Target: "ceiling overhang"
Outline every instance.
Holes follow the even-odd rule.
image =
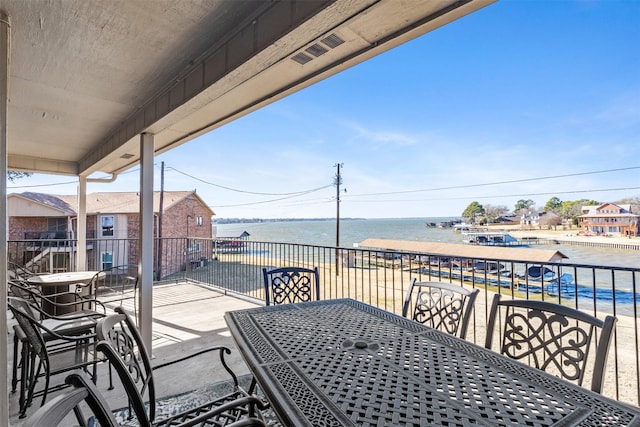
[[[97,171],[116,174],[138,164],[140,152],[139,134],[154,133],[155,154],[167,151],[261,107],[481,8],[494,0],[362,0],[246,1],[212,0],[208,2],[136,1],[70,1],[0,3],[0,8],[8,14],[11,24],[10,102],[9,109],[9,169],[73,175],[88,175]]]

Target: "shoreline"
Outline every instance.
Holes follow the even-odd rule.
[[[608,247],[632,250],[640,250],[640,237],[610,236],[591,236],[577,235],[579,229],[559,230],[538,230],[531,228],[523,228],[519,225],[515,226],[489,226],[488,231],[499,231],[506,232],[518,239],[534,238],[551,240],[558,244],[574,244],[578,245]]]

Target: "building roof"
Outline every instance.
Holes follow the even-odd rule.
[[[579,217],[610,217],[621,216],[628,217],[630,216],[635,217],[640,215],[636,215],[631,212],[631,205],[629,204],[602,203],[602,204],[596,206],[596,205],[583,206],[581,209],[584,213]],[[614,213],[606,212],[600,213],[599,211],[607,206],[613,206],[621,209],[621,213]]]
[[[92,193],[86,195],[87,214],[107,213],[112,214],[139,213],[139,192],[98,192]],[[42,193],[24,192],[24,193],[9,195],[12,196],[17,196],[61,210],[61,215],[69,216],[72,215],[77,215],[77,195],[50,195]],[[214,215],[214,213],[207,205],[197,194],[195,190],[191,191],[165,191],[163,198],[163,210],[165,211],[177,203],[189,197],[194,197]],[[154,192],[154,212],[159,212],[160,191]]]
[[[250,235],[247,231],[229,230],[216,230],[215,236],[213,237],[226,238],[245,238],[250,236]]]
[[[57,196],[42,193],[26,192],[18,194],[13,194],[9,195],[7,200],[10,200],[9,197],[17,197],[25,199],[59,211],[61,216],[69,216],[76,215],[75,208],[76,204],[70,204],[68,201]]]
[[[523,248],[505,247],[485,246],[432,242],[407,241],[401,240],[373,239],[367,239],[357,244],[358,247],[363,248],[391,250],[422,253],[451,257],[462,257],[480,259],[500,259],[527,262],[537,262],[541,263],[556,262],[568,257],[560,252],[555,250],[550,250]]]

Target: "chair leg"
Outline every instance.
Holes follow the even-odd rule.
[[[28,386],[26,391],[27,393],[26,398],[22,407],[19,418],[25,418],[27,409],[31,404],[33,399],[35,390],[35,386],[43,364],[41,360],[38,363],[37,370],[35,367],[35,359],[36,357],[34,353],[30,358],[28,378]],[[46,393],[46,387],[45,390]]]
[[[253,395],[255,391],[257,384],[255,377],[252,376],[252,379],[250,385],[248,389],[248,394]]]
[[[19,398],[20,418],[24,418],[26,411],[27,380],[30,369],[30,360],[29,349],[27,345],[23,345],[22,350],[22,357],[20,379],[20,393]]]
[[[17,374],[19,362],[18,357],[19,340],[17,336],[14,331],[13,342],[14,340],[13,357],[12,380],[12,387],[11,392],[14,393],[16,392],[18,379]]]
[[[108,361],[108,369],[109,381],[109,385],[108,390],[113,390],[114,388],[113,381],[112,368],[111,361]]]
[[[77,423],[78,421],[78,426],[83,427],[88,427],[87,425],[87,421],[82,412],[82,411],[79,406],[75,406],[73,410],[73,411],[75,415]],[[96,425],[95,420],[89,420],[89,424],[93,421],[92,425]]]
[[[45,374],[45,382],[43,391],[43,395],[41,405],[42,406],[45,404],[48,393],[49,386],[50,380],[50,376],[48,366],[47,366]]]

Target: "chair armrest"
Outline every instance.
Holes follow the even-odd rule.
[[[94,303],[96,308],[100,307],[101,314],[97,310],[95,314],[89,313],[78,313],[74,315],[74,312],[59,316],[50,314],[38,306],[32,305],[33,309],[38,311],[39,315],[43,319],[69,320],[77,318],[90,317],[104,317],[106,314],[106,308],[102,302],[94,299],[82,299],[78,300],[76,294],[70,292],[69,295],[74,295],[75,301],[64,303],[52,301],[43,297],[42,299],[55,307],[60,308],[76,307],[79,305],[90,304]],[[78,312],[81,310],[74,310]]]
[[[224,346],[216,346],[208,348],[190,354],[186,356],[153,366],[152,369],[154,371],[158,369],[178,363],[206,353],[214,351],[218,351],[219,355],[220,361],[224,368],[229,374],[232,378],[235,387],[238,388],[239,387],[239,383],[236,375],[228,365],[224,357],[225,353],[227,354],[231,354],[231,350]]]
[[[91,338],[96,339],[95,326],[91,332],[72,335],[68,335],[60,333],[48,327],[38,323],[38,328],[39,328],[51,337],[64,341],[73,342],[78,342],[86,340]],[[80,332],[84,332],[81,328]]]

